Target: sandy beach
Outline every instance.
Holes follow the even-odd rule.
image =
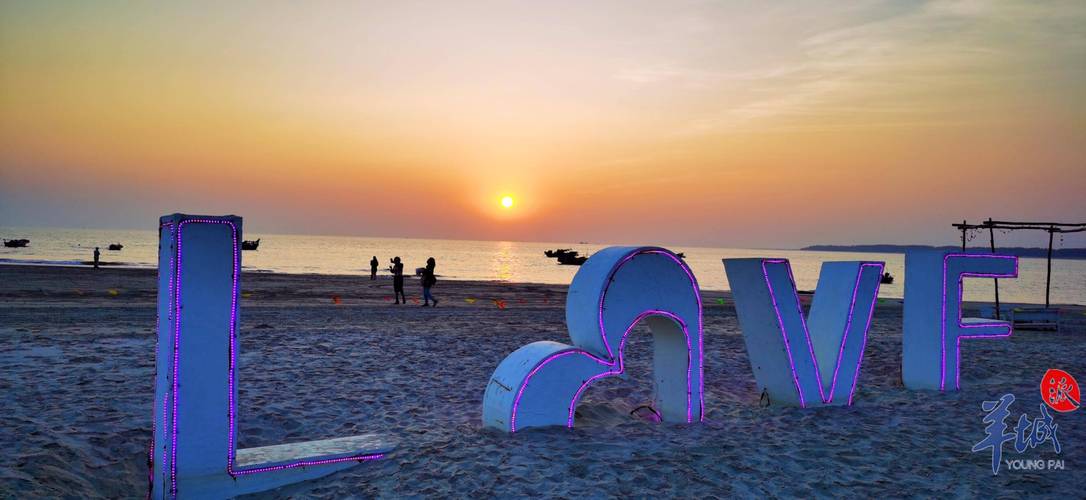
[[[688,497],[810,496],[1079,496],[1086,466],[1086,413],[1056,414],[1061,455],[1047,444],[1019,455],[1008,444],[1003,459],[1063,459],[1067,470],[1021,471],[1004,469],[993,478],[990,453],[969,451],[985,435],[981,402],[1014,392],[1011,426],[1020,414],[1039,417],[1039,382],[1045,369],[1056,367],[1086,379],[1085,331],[1017,331],[1009,340],[963,342],[962,392],[941,394],[905,390],[900,383],[901,301],[882,299],[876,309],[854,405],[848,408],[804,409],[761,405],[729,294],[705,292],[705,423],[689,426],[657,424],[630,414],[633,409],[651,400],[651,337],[642,325],[627,349],[628,377],[601,381],[587,392],[577,412],[576,428],[536,430],[508,435],[480,427],[482,393],[498,361],[521,345],[538,340],[568,341],[564,316],[565,286],[490,282],[441,281],[434,290],[441,307],[393,306],[390,280],[343,276],[246,273],[242,277],[239,446],[249,447],[374,432],[394,434],[401,446],[393,455],[324,478],[265,493],[262,497],[508,497],[512,496],[621,497],[657,494]],[[146,492],[154,370],[155,270],[0,266],[0,497],[143,497]],[[408,297],[420,297],[417,279],[407,282]],[[1082,317],[1082,307],[1065,309],[1068,317]]]

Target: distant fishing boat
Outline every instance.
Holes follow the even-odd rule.
[[[123,245],[119,243],[113,243],[108,245],[108,250],[115,251],[119,251],[123,249]]]
[[[894,278],[889,272],[885,272],[881,277],[880,279],[880,283],[883,284],[892,284],[894,280]]]
[[[30,239],[20,239],[10,240],[4,239],[3,242],[5,247],[14,248],[26,247],[30,243]]]
[[[582,256],[578,255],[578,252],[569,252],[557,256],[558,263],[561,265],[572,265],[579,266],[583,264],[589,258],[586,256]]]
[[[569,254],[571,253],[575,255],[578,253],[570,249],[566,248],[567,249],[546,250],[544,253],[546,257],[554,258],[558,258],[562,255]]]
[[[257,239],[258,240],[243,240],[242,245],[242,250],[257,250],[261,240]]]

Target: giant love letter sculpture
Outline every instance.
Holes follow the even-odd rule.
[[[483,424],[510,432],[531,427],[563,425],[573,428],[576,405],[588,387],[596,380],[621,374],[624,370],[624,349],[627,338],[635,325],[644,320],[652,330],[654,345],[655,406],[665,422],[697,423],[703,416],[702,305],[698,285],[688,266],[669,250],[653,247],[610,247],[596,253],[579,269],[570,286],[566,304],[567,326],[573,345],[547,341],[534,342],[517,349],[499,364],[484,391]]]
[[[827,262],[822,265],[809,316],[805,319],[789,263],[786,259],[744,258],[723,260],[736,305],[736,310],[757,384],[773,402],[810,406],[851,404],[855,390],[884,265],[880,262]]]
[[[963,277],[1014,278],[1018,275],[1018,257],[1006,255],[976,254],[935,250],[907,251],[903,335],[902,372],[904,385],[910,389],[932,389],[945,390],[949,379],[953,380],[955,390],[960,388],[960,355],[961,339],[992,338],[1005,338],[1012,334],[1012,324],[1007,321],[962,317]]]
[[[237,345],[240,260],[241,217],[207,217],[176,214],[161,218],[158,287],[158,333],[150,480],[152,498],[166,498],[179,496],[220,498],[261,491],[329,474],[367,460],[380,458],[395,447],[391,441],[373,434],[245,449],[236,449],[238,382],[237,371],[238,349]]]

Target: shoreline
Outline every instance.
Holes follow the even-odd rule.
[[[264,287],[268,281],[308,283],[299,296],[313,297],[316,292],[336,294],[335,289],[343,290],[342,295],[350,295],[345,292],[367,284],[391,286],[391,274],[378,274],[377,279],[371,281],[367,274],[356,274],[289,273],[242,268],[242,294],[253,293],[248,287]],[[555,284],[491,280],[464,280],[439,276],[440,281],[435,288],[435,295],[447,291],[454,291],[457,298],[468,298],[470,290],[475,289],[480,293],[495,292],[492,288],[513,287],[539,287],[564,294],[569,284]],[[70,279],[72,275],[64,275],[65,272],[95,271],[92,265],[56,265],[18,264],[0,261],[0,274],[8,273],[10,269],[23,269],[28,271],[15,273],[33,277],[36,269],[62,279]],[[145,279],[151,279],[151,283],[142,283],[139,291],[144,295],[158,285],[152,281],[157,272],[157,268],[136,266],[105,265],[97,272],[108,278],[111,273],[122,273]],[[701,288],[702,296],[707,308],[711,300],[724,299],[727,303],[731,303],[731,290]],[[405,274],[405,290],[410,298],[413,288],[420,288],[417,283],[418,276]],[[1068,309],[1075,312],[1086,312],[1086,305],[1069,303],[1065,304],[1051,304],[1052,308]],[[1000,306],[1033,308],[1044,305],[1039,303],[1002,301]],[[880,297],[879,306],[903,303],[903,299],[894,297]],[[972,308],[990,305],[991,301],[965,301],[966,306]],[[327,282],[329,287],[314,287],[307,285],[311,281]],[[809,296],[814,290],[799,290],[801,296]],[[0,297],[12,295],[5,295],[4,287],[0,287]],[[372,293],[358,295],[372,298]],[[33,290],[44,290],[41,285]],[[43,297],[57,295],[46,293]]]

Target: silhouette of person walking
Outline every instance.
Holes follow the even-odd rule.
[[[423,271],[421,280],[423,289],[423,294],[424,302],[423,307],[429,306],[430,301],[433,301],[433,306],[437,307],[438,300],[432,296],[431,289],[436,282],[437,281],[434,272],[436,265],[434,257],[428,258],[426,266]]]
[[[370,262],[371,274],[371,280],[375,280],[377,271],[379,264],[379,262],[375,255],[373,256]]]
[[[400,304],[401,296],[402,298],[403,304],[406,304],[406,297],[404,293],[404,282],[403,269],[404,267],[399,256],[395,256],[392,260],[393,265],[392,268],[393,277],[394,293],[396,300],[395,304]]]
[[[93,265],[95,269],[99,269],[100,253],[99,247],[95,247],[93,254]]]

